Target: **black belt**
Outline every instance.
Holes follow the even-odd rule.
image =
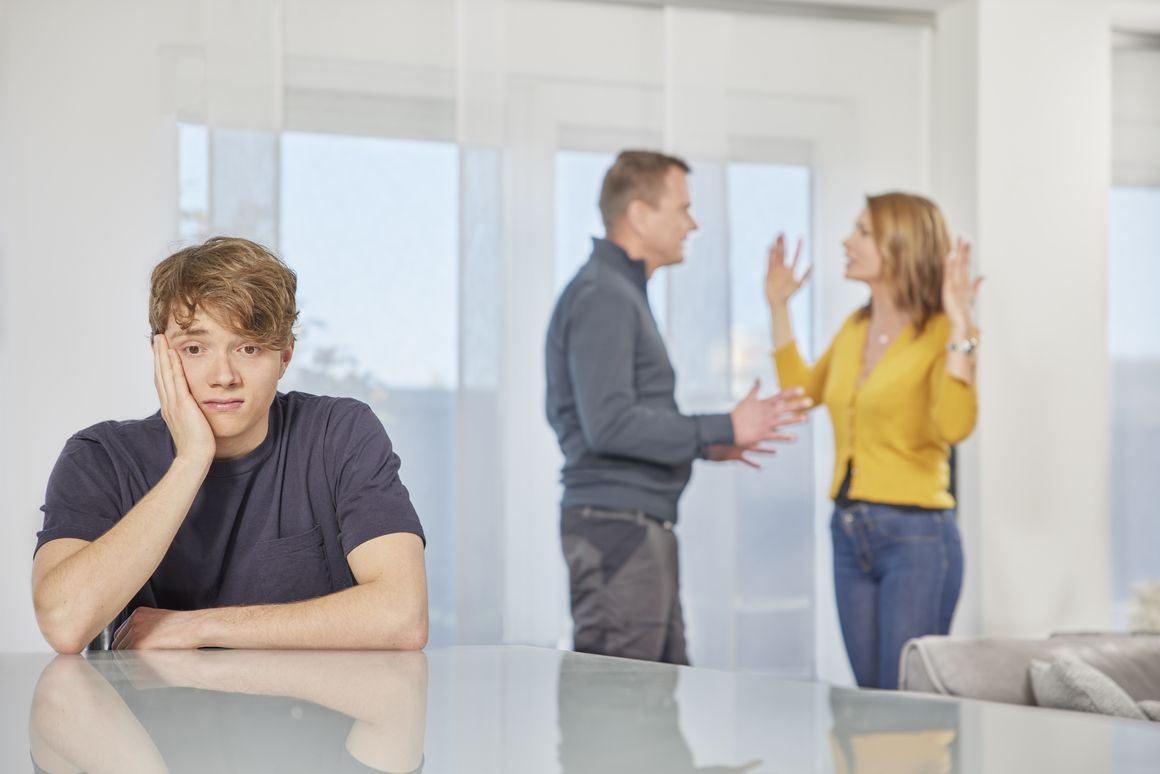
[[[671,531],[674,525],[673,521],[660,519],[640,510],[623,510],[589,506],[565,507],[566,512],[573,513],[583,518],[598,518],[625,521],[646,525],[650,523],[659,526],[664,529]]]

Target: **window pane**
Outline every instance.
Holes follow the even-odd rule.
[[[1112,361],[1112,431],[1111,435],[1112,467],[1113,577],[1117,624],[1124,627],[1133,585],[1142,581],[1160,579],[1160,521],[1155,514],[1154,482],[1156,461],[1160,459],[1160,307],[1155,300],[1160,291],[1160,188],[1119,188],[1112,191],[1109,224],[1109,345]]]
[[[348,369],[399,389],[453,389],[457,381],[457,150],[453,144],[286,132],[282,139],[281,249],[298,272],[302,327],[302,347],[311,359],[322,350],[342,359]]]
[[[179,211],[178,238],[184,242],[202,242],[208,237],[209,205],[209,130],[204,124],[178,124],[179,162]]]
[[[778,233],[785,233],[787,261],[792,260],[795,247],[801,239],[802,249],[799,270],[811,264],[811,247],[805,239],[810,233],[810,171],[807,167],[748,163],[731,163],[728,168],[728,183],[732,297],[732,347],[734,367],[733,393],[736,400],[744,397],[757,377],[770,388],[777,384],[771,358],[772,344],[764,285],[768,250]],[[811,288],[808,284],[794,296],[791,306],[792,320],[796,337],[804,356],[812,354],[810,322],[812,318]]]
[[[448,485],[450,451],[454,449],[458,350],[458,151],[454,144],[324,134],[286,133],[281,142],[281,253],[298,274],[301,329],[295,359],[282,387],[320,394],[351,396],[369,403],[384,423],[403,461],[402,474],[426,530],[432,644],[454,642],[454,487]]]
[[[777,456],[767,460],[760,471],[742,470],[736,477],[737,529],[736,570],[736,666],[802,677],[812,676],[814,668],[814,484],[812,434],[803,428],[795,445],[780,445]],[[772,345],[764,285],[768,248],[778,233],[785,233],[790,257],[798,240],[810,234],[810,171],[807,167],[735,162],[728,165],[727,182],[731,294],[732,398],[739,401],[759,378],[765,395],[778,385],[771,357]],[[795,297],[791,307],[795,334],[808,358],[811,348],[811,292],[808,284]],[[810,245],[803,242],[801,267],[810,263]]]

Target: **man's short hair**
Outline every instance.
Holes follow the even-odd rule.
[[[676,167],[687,174],[690,170],[689,164],[677,157],[656,152],[639,150],[625,150],[620,153],[605,175],[599,201],[599,205],[606,232],[610,232],[624,214],[631,201],[641,200],[656,206],[664,187],[664,179],[670,168]]]
[[[185,248],[161,261],[153,270],[149,306],[149,320],[153,335],[166,332],[170,315],[181,329],[188,329],[198,308],[216,316],[221,323],[265,346],[280,351],[289,348],[294,340],[293,327],[298,317],[295,273],[267,248],[246,239],[227,237],[214,237],[201,244]]]

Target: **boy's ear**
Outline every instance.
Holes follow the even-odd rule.
[[[283,376],[289,365],[292,359],[294,348],[294,342],[292,341],[289,346],[280,352],[281,359],[281,363],[279,377]]]

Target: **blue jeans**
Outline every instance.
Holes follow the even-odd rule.
[[[840,622],[847,653],[859,687],[898,688],[899,661],[903,644],[912,637],[948,633],[961,588],[963,568],[962,548],[954,511],[905,508],[882,504],[860,502],[844,507],[836,507],[832,521],[835,591]]]

